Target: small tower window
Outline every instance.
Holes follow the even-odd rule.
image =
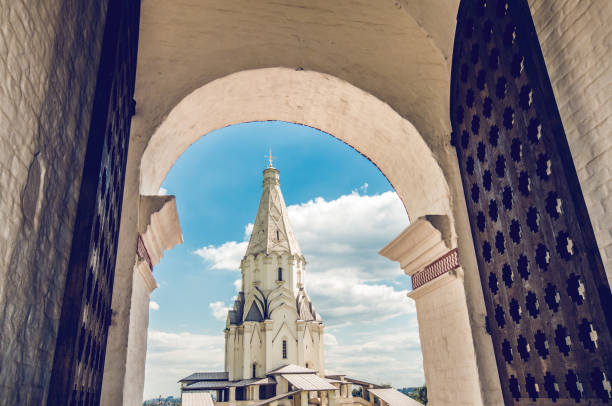
[[[278,270],[278,281],[282,281],[283,279],[283,271],[281,267],[279,267]]]
[[[278,242],[280,239],[280,235],[278,229],[276,232],[276,238]]]
[[[287,359],[287,342],[288,341],[284,340],[282,342],[282,353],[283,359]]]
[[[256,363],[253,363],[252,368],[252,377],[255,378],[256,376]]]

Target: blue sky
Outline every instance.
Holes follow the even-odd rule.
[[[174,164],[159,192],[176,195],[184,243],[167,252],[153,272],[159,286],[151,295],[149,335],[144,398],[179,393],[177,380],[192,372],[223,369],[223,331],[226,311],[237,291],[236,281],[241,277],[237,265],[246,248],[250,224],[254,221],[261,193],[262,173],[267,163],[264,157],[272,148],[291,222],[307,262],[306,287],[326,325],[326,369],[331,372],[346,373],[354,377],[388,383],[398,387],[422,385],[424,381],[414,305],[405,295],[410,279],[402,273],[398,265],[379,256],[377,252],[408,225],[408,218],[399,199],[386,179],[372,163],[350,147],[325,133],[300,125],[272,121],[240,124],[214,131],[193,144]]]

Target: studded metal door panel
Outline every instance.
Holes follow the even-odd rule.
[[[610,402],[612,373],[610,289],[605,274],[550,84],[528,6],[526,0],[463,0],[459,10],[452,69],[451,102],[452,142],[456,146],[488,316],[487,323],[492,336],[504,399],[507,405],[606,404]]]
[[[113,283],[130,126],[134,108],[133,102],[139,17],[139,1],[123,0],[111,0],[109,3],[90,129],[75,227],[53,368],[47,405],[99,405],[108,329],[110,323]]]

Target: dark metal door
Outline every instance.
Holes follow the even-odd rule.
[[[609,287],[547,73],[528,5],[526,0],[463,0],[460,5],[453,58],[451,93],[452,142],[456,146],[488,317],[504,399],[507,405],[606,404],[610,402],[612,373],[611,326],[612,306]]]
[[[133,100],[136,64],[140,1],[124,0],[110,0],[108,7],[90,129],[68,271],[47,405],[99,405],[108,329],[110,321],[114,274],[131,118],[134,113],[134,104]]]

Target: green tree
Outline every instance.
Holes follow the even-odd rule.
[[[422,386],[415,389],[409,396],[414,399],[426,405],[427,403],[427,390],[426,386]]]

